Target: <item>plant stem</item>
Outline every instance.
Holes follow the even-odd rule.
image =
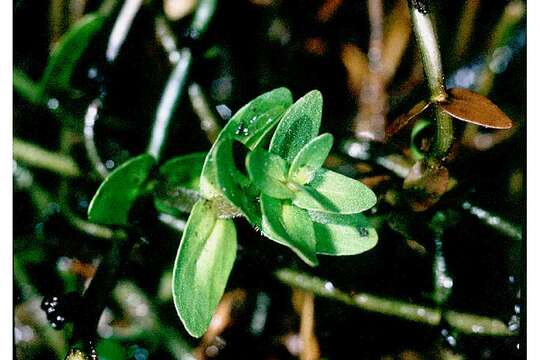
[[[179,59],[177,64],[169,78],[157,109],[155,118],[151,134],[151,137],[147,152],[152,155],[156,160],[160,159],[167,136],[170,123],[178,104],[186,83],[192,61],[192,56],[190,48],[185,48],[180,51]]]
[[[165,346],[171,355],[177,359],[194,360],[193,350],[186,339],[174,329],[166,325],[166,321],[159,314],[156,310],[155,304],[147,297],[145,293],[132,282],[125,281],[121,281],[115,288],[112,294],[116,301],[133,322],[133,328],[131,332],[145,338],[154,337],[165,344]],[[147,313],[140,315],[141,309],[145,309]],[[119,336],[119,339],[127,340],[124,336]],[[135,339],[130,339],[128,335],[127,338],[132,341]],[[113,333],[113,337],[118,335]]]
[[[169,54],[169,60],[176,64],[174,69],[168,81],[158,106],[151,135],[151,139],[148,147],[147,152],[154,156],[157,161],[160,159],[167,136],[170,123],[184,89],[190,71],[192,60],[192,52],[190,48],[186,47],[179,51],[178,57],[175,53],[172,59],[170,50],[176,47],[174,39],[167,30],[166,23],[160,23],[156,23],[158,30],[158,37],[161,41],[166,40],[165,47]],[[187,37],[192,41],[198,41],[207,30],[217,6],[217,0],[200,0],[193,16],[193,19],[187,31]]]
[[[84,143],[87,155],[94,169],[103,179],[107,177],[109,173],[109,171],[101,159],[99,155],[95,141],[95,131],[94,131],[96,122],[99,118],[100,113],[102,106],[102,99],[98,97],[90,103],[84,117],[84,127],[83,131],[84,139]]]
[[[72,177],[80,176],[80,170],[72,158],[64,155],[48,151],[36,145],[14,138],[13,141],[13,157],[17,160],[28,165],[48,170],[63,176]]]
[[[116,59],[121,47],[124,43],[133,21],[143,2],[143,0],[126,0],[122,6],[115,22],[108,41],[106,52],[106,58],[108,63],[113,63]]]
[[[280,269],[274,274],[280,281],[290,286],[310,292],[315,295],[335,300],[368,311],[426,324],[438,327],[443,317],[440,310],[398,300],[379,297],[368,293],[358,293],[352,296],[334,287],[332,283],[311,275],[288,269]],[[445,320],[453,327],[464,333],[469,334],[497,336],[515,336],[501,320],[447,310],[444,315]]]
[[[221,131],[221,127],[216,117],[212,111],[204,94],[201,88],[198,84],[194,82],[189,86],[188,91],[189,96],[193,109],[198,116],[201,124],[201,129],[205,132],[210,143],[214,143],[218,136],[220,131]]]
[[[119,238],[112,242],[111,250],[98,266],[96,273],[84,295],[85,306],[80,312],[80,316],[76,319],[73,334],[72,343],[82,340],[89,341],[94,340],[99,319],[103,311],[111,293],[115,287],[123,267],[129,256],[134,240],[131,235],[123,239]]]
[[[467,201],[464,201],[461,205],[462,209],[466,211],[470,214],[478,219],[483,223],[488,226],[494,229],[498,232],[518,242],[522,241],[522,229],[497,215],[490,212],[486,210],[474,205]]]
[[[370,24],[370,36],[368,58],[369,64],[367,77],[363,82],[359,98],[360,110],[355,121],[355,132],[357,138],[363,138],[368,140],[382,142],[385,138],[385,133],[387,102],[387,97],[385,89],[386,84],[384,79],[382,58],[383,48],[383,4],[382,0],[368,0],[368,9]]]
[[[433,24],[429,14],[429,9],[424,0],[410,0],[409,5],[412,21],[417,43],[419,48],[430,93],[430,100],[435,103],[446,100],[447,96],[444,86],[444,80],[441,59]],[[436,126],[435,137],[430,149],[430,153],[427,159],[428,166],[436,166],[446,157],[453,140],[452,118],[437,106],[435,106],[434,115],[435,113]]]

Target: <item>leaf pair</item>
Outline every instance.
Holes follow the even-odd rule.
[[[263,142],[292,102],[292,95],[288,89],[279,88],[258,97],[243,107],[231,118],[218,137],[205,159],[200,176],[200,192],[202,197],[193,208],[186,225],[175,261],[173,276],[173,296],[177,312],[188,332],[195,337],[201,337],[206,330],[217,305],[224,291],[236,254],[236,231],[232,220],[224,218],[242,214],[255,226],[260,226],[261,216],[257,198],[258,193],[247,177],[235,165],[234,143],[240,143],[249,149],[253,149]]]
[[[361,213],[375,204],[376,198],[371,190],[357,181],[321,167],[332,148],[333,138],[329,133],[318,136],[322,112],[322,95],[317,91],[312,91],[294,103],[289,89],[279,88],[258,97],[240,109],[227,124],[206,156],[200,153],[176,157],[163,164],[159,169],[157,181],[149,182],[149,175],[155,162],[152,156],[146,154],[133,158],[113,171],[102,184],[93,199],[88,212],[90,221],[111,225],[128,225],[129,211],[139,196],[153,187],[154,203],[158,210],[176,216],[191,210],[175,260],[173,282],[173,297],[178,314],[190,334],[198,338],[205,332],[224,289],[235,259],[237,243],[234,223],[230,218],[241,215],[270,239],[290,248],[309,265],[318,265],[317,254],[338,255],[358,254],[373,247],[377,241],[377,234]]]
[[[330,213],[327,218],[337,214],[357,214],[373,206],[377,199],[369,189],[359,182],[321,168],[332,147],[333,139],[329,133],[316,137],[319,129],[322,111],[322,97],[318,91],[312,91],[299,100],[286,112],[276,130],[270,144],[270,153],[259,147],[249,154],[246,160],[246,167],[251,180],[261,192],[262,233],[271,239],[290,248],[309,265],[314,266],[318,264],[316,254],[342,255],[362,252],[362,248],[354,245],[365,242],[366,238],[373,246],[376,241],[376,236],[368,239],[370,233],[366,228],[368,224],[364,223],[362,228],[343,221],[343,218],[334,216],[333,220],[326,223],[317,223],[317,218],[312,218],[309,211],[317,211]],[[338,246],[333,246],[333,241],[337,242]]]
[[[485,97],[472,91],[461,88],[452,88],[448,90],[448,97],[442,101],[430,102],[422,101],[417,104],[408,112],[400,116],[387,128],[386,133],[387,138],[391,136],[400,130],[412,120],[416,118],[422,113],[431,105],[438,106],[449,115],[459,120],[489,128],[498,129],[508,129],[512,127],[512,122],[505,113],[501,111],[498,107]]]

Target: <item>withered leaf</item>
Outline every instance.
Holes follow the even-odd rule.
[[[488,99],[481,95],[466,89],[458,88],[453,88],[448,90],[449,95],[448,99],[438,104],[443,110],[451,116],[460,120],[489,128],[502,129],[508,129],[512,127],[512,121],[505,113]]]
[[[429,107],[430,103],[429,103],[424,100],[422,100],[406,113],[401,115],[390,124],[386,129],[386,137],[388,138],[392,136],[408,124],[412,120],[414,119]]]

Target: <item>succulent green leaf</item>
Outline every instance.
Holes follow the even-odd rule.
[[[106,16],[99,14],[88,14],[79,21],[65,33],[51,53],[49,60],[40,83],[40,97],[42,97],[51,90],[68,90],[70,87],[70,82],[75,69],[81,57],[87,48],[92,38],[102,27],[105,21]]]
[[[293,203],[297,206],[304,209],[311,210],[334,213],[349,214],[358,213],[368,209],[375,205],[377,199],[373,191],[359,181],[329,170],[322,168],[316,171],[311,182],[301,188],[301,190],[296,192]]]
[[[297,101],[287,110],[275,131],[270,144],[270,151],[280,156],[290,163],[291,163],[301,149],[313,138],[318,134],[321,122],[323,102],[321,92],[314,90],[305,95]]]
[[[225,197],[231,203],[241,211],[252,225],[259,226],[261,217],[260,213],[260,209],[257,198],[258,192],[253,186],[248,178],[236,168],[233,155],[233,140],[225,136],[217,145],[215,152],[216,178],[219,190]]]
[[[274,129],[274,127],[279,121],[287,108],[284,106],[277,106],[258,114],[253,113],[259,108],[251,107],[245,111],[246,113],[249,109],[252,114],[250,119],[244,113],[242,119],[238,119],[239,124],[236,128],[234,134],[234,138],[247,146],[248,148],[253,149],[256,147],[266,139],[268,134]]]
[[[309,211],[309,216],[314,222],[314,226],[317,242],[317,253],[329,255],[356,255],[371,249],[376,245],[378,238],[376,231],[370,224],[367,218],[360,213],[344,215],[312,211]]]
[[[189,212],[194,204],[199,198],[199,190],[200,176],[207,153],[200,152],[187,155],[178,156],[167,161],[159,168],[159,181],[154,190],[154,201],[156,208],[160,211],[176,216],[180,216],[184,212]]]
[[[255,150],[249,153],[246,159],[246,167],[250,178],[254,185],[262,192],[272,197],[279,199],[288,199],[293,197],[294,195],[293,191],[286,186],[287,180],[288,164],[280,157],[266,151],[261,148],[256,148]]]
[[[282,87],[270,91],[259,96],[248,103],[235,113],[228,123],[224,131],[234,136],[234,138],[242,143],[252,150],[263,140],[265,136],[278,122],[287,109],[292,105],[293,101],[291,92],[286,88]]]
[[[207,329],[217,306],[224,292],[228,278],[233,266],[236,255],[237,247],[236,229],[232,220],[228,219],[219,219],[218,215],[211,202],[201,199],[194,207],[187,222],[180,244],[173,269],[172,289],[174,303],[179,316],[189,334],[195,337],[201,337]]]
[[[313,176],[316,170],[320,169],[324,163],[332,147],[333,141],[333,136],[328,133],[319,136],[313,139],[303,147],[294,159],[291,165],[288,176],[290,180],[294,181],[300,184],[304,184],[309,182]]]
[[[121,165],[110,174],[102,183],[98,189],[91,202],[88,209],[88,219],[92,222],[107,225],[128,225],[129,212],[133,204],[140,194],[144,184],[155,162],[154,158],[148,154],[143,154],[129,160]]]
[[[217,184],[216,175],[215,163],[213,162],[215,149],[220,142],[226,137],[233,138],[241,142],[252,150],[266,138],[279,121],[286,110],[292,103],[292,94],[287,88],[278,88],[261,95],[251,101],[238,110],[225,126],[216,140],[206,159],[201,177],[201,192],[203,196],[209,199],[221,195]]]
[[[262,230],[263,234],[272,240],[277,242],[290,248],[305,262],[311,266],[315,266],[319,264],[316,256],[316,241],[313,223],[308,215],[307,211],[298,208],[288,202],[275,199],[264,194],[261,194],[262,222]]]

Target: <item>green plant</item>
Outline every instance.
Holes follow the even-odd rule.
[[[92,222],[107,225],[128,225],[130,210],[137,199],[146,194],[152,194],[156,209],[174,216],[190,211],[175,261],[172,284],[174,302],[179,316],[190,334],[199,338],[206,331],[214,311],[223,293],[236,256],[237,246],[236,231],[233,218],[243,216],[266,237],[288,247],[310,266],[318,265],[317,254],[334,255],[348,255],[359,254],[372,248],[377,242],[377,233],[361,213],[375,205],[377,198],[371,190],[360,182],[322,167],[332,147],[333,139],[331,133],[318,136],[322,113],[322,97],[319,91],[311,91],[294,103],[290,91],[285,88],[279,88],[259,96],[240,109],[230,120],[221,132],[207,155],[199,153],[180,156],[169,160],[159,167],[157,176],[150,175],[156,161],[151,155],[145,154],[132,158],[109,175],[101,185],[89,206],[88,217]]]

